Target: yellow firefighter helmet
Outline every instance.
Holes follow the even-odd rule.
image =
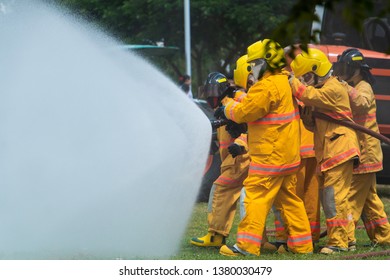
[[[251,72],[251,67],[249,63],[247,61],[248,56],[246,55],[242,55],[236,62],[236,67],[233,74],[234,76],[234,84],[242,88],[247,89],[247,87],[248,77]]]
[[[247,48],[248,58],[248,62],[250,63],[256,60],[260,59],[264,59],[271,68],[275,69],[284,67],[286,63],[285,60],[284,51],[282,47],[276,42],[271,39],[263,39],[265,40],[258,41],[254,43]]]
[[[320,77],[325,77],[329,72],[332,68],[332,64],[327,57],[321,50],[314,48],[308,48],[308,52],[303,52],[297,55],[291,63],[290,65],[293,72],[296,77],[301,77],[307,73],[312,72]]]

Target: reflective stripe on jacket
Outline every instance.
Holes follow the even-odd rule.
[[[224,100],[225,110],[226,117],[238,123],[248,123],[248,146],[251,159],[249,173],[255,176],[281,176],[297,172],[300,162],[299,150],[300,146],[299,125],[299,114],[297,104],[292,95],[288,80],[288,72],[283,71],[275,74],[266,73],[263,78],[250,88],[246,96],[240,104],[231,99]]]
[[[305,128],[304,124],[303,123],[301,119],[300,122],[300,129],[301,141],[300,152],[301,158],[306,158],[315,157],[314,144],[314,137],[313,132],[312,132]]]

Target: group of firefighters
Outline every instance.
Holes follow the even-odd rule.
[[[208,232],[205,236],[191,238],[191,244],[203,247],[220,247],[220,254],[227,256],[260,255],[261,248],[279,252],[312,253],[320,237],[320,204],[325,214],[327,233],[326,245],[318,250],[322,254],[331,254],[339,252],[356,250],[355,226],[361,217],[372,246],[390,246],[390,226],[382,202],[376,193],[376,172],[382,170],[382,152],[379,140],[370,135],[343,125],[338,120],[350,121],[377,132],[375,97],[371,86],[374,80],[361,52],[352,48],[344,51],[336,63],[332,64],[324,53],[316,48],[309,48],[290,59],[291,49],[282,47],[272,39],[265,39],[254,43],[247,48],[247,53],[237,60],[232,84],[223,73],[214,72],[209,74],[204,87],[204,93],[209,103],[215,110],[216,118],[224,120],[226,125],[218,128],[219,151],[222,160],[221,174],[214,183],[210,193],[208,209]],[[227,245],[226,241],[232,226],[238,201],[241,207],[241,215],[235,244]],[[269,242],[266,233],[266,221],[271,208],[275,219],[275,242]]]

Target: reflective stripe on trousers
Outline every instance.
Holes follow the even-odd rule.
[[[347,232],[351,218],[349,218],[350,214],[350,208],[348,200],[348,194],[350,189],[352,178],[353,160],[349,160],[327,171],[323,172],[323,176],[320,177],[320,190],[321,202],[325,213],[326,219],[328,239],[327,246],[332,246],[346,249],[348,246],[348,237]]]
[[[244,203],[245,207],[245,215],[239,224],[238,229],[237,241],[236,245],[242,250],[254,255],[260,255],[260,246],[267,216],[274,202],[278,203],[283,210],[283,218],[291,227],[289,228],[291,237],[290,250],[296,253],[309,253],[313,251],[310,229],[310,225],[306,214],[302,200],[295,194],[296,174],[291,175],[270,177],[257,177],[257,184],[249,185],[245,185],[245,189],[246,195]]]

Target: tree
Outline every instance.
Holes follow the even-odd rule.
[[[281,0],[277,1],[269,0],[192,0],[191,5],[191,24],[192,58],[194,67],[193,80],[197,85],[201,84],[210,71],[220,71],[230,76],[236,60],[245,53],[247,46],[260,39],[271,35],[273,30],[287,17],[289,10],[295,1]],[[84,0],[57,0],[63,5],[70,8],[89,21],[96,22],[106,30],[126,43],[141,44],[146,42],[153,43],[163,39],[166,45],[179,47],[183,54],[176,62],[180,69],[184,69],[184,23],[183,0],[114,0],[110,1]]]
[[[330,0],[326,2],[319,0],[191,0],[191,37],[193,74],[194,88],[202,83],[209,72],[218,71],[230,76],[237,58],[246,53],[246,47],[258,40],[265,38],[273,38],[284,46],[300,42],[304,48],[309,42],[316,42],[316,37],[310,31],[312,22],[319,21],[318,17],[314,14],[315,5],[322,5],[334,10],[337,3],[343,2],[346,6],[343,15],[348,23],[361,32],[365,15],[373,10],[377,1],[386,2],[382,0]],[[114,36],[126,43],[140,44],[157,42],[163,39],[166,45],[179,47],[182,55],[175,57],[175,61],[167,64],[175,65],[177,69],[184,69],[184,23],[183,0],[56,0],[61,4],[68,7],[88,20],[95,22]],[[390,13],[390,0],[382,13]],[[177,77],[178,73],[171,70],[167,74],[172,77]],[[157,61],[165,65],[167,61]]]
[[[364,33],[364,19],[371,14],[376,14],[378,18],[384,17],[390,15],[390,1],[382,0],[310,0],[312,1],[298,0],[293,6],[288,16],[273,32],[272,36],[277,41],[291,45],[295,43],[300,43],[303,49],[307,48],[307,43],[318,43],[317,36],[320,32],[320,30],[316,30],[312,33],[307,31],[307,23],[319,22],[321,20],[314,13],[316,5],[323,6],[330,10],[334,11],[340,8],[339,4],[343,4],[342,16],[346,24],[347,24],[354,28],[358,33]],[[386,52],[390,54],[390,49]],[[377,11],[379,6],[381,8]]]

